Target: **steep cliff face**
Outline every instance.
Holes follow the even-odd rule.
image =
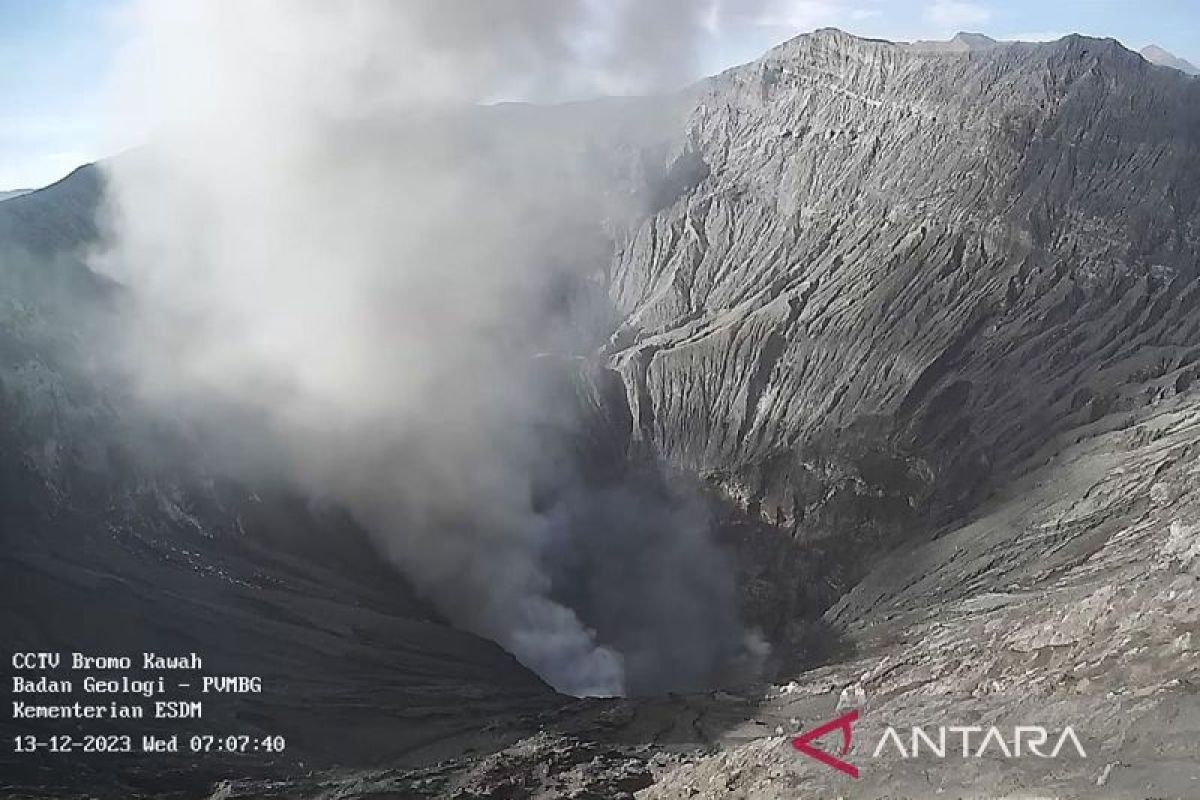
[[[670,458],[708,475],[744,507],[799,543],[786,571],[759,570],[777,588],[783,576],[854,586],[823,617],[845,636],[840,663],[805,673],[751,716],[765,726],[784,719],[808,728],[849,705],[863,709],[856,759],[867,779],[848,788],[827,770],[796,763],[783,737],[728,741],[720,754],[667,770],[646,797],[793,797],[798,788],[866,797],[958,790],[1002,794],[1017,786],[1081,796],[1189,795],[1199,776],[1183,754],[1197,718],[1195,626],[1200,616],[1193,458],[1197,445],[1195,382],[1200,340],[1200,81],[1153,66],[1111,41],[1072,37],[1050,44],[936,50],[873,42],[826,30],[794,41],[708,83],[679,147],[696,166],[694,186],[633,234],[615,260],[613,292],[627,315],[612,355],[629,388],[637,432]],[[1050,768],[868,758],[884,725],[949,719],[1028,720],[1086,730],[1090,760]],[[791,606],[811,610],[829,597],[811,589]],[[824,560],[831,569],[807,574],[801,565]]]
[[[965,52],[935,52],[824,31],[782,45],[757,62],[707,81],[680,139],[674,169],[689,178],[671,202],[623,241],[612,268],[611,292],[624,316],[610,354],[626,380],[639,435],[674,462],[716,479],[765,520],[807,536],[823,536],[821,514],[844,495],[887,516],[914,509],[935,522],[954,517],[1048,442],[1106,424],[1187,387],[1194,376],[1200,179],[1200,83],[1156,68],[1112,41],[1072,37],[1047,45],[1012,44]]]

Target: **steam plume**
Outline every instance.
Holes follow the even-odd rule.
[[[563,475],[580,422],[576,410],[560,402],[535,353],[553,353],[563,364],[590,351],[607,329],[588,280],[609,257],[601,221],[627,214],[604,160],[581,158],[592,123],[527,110],[474,105],[499,98],[552,99],[675,84],[693,68],[695,11],[678,2],[597,5],[569,0],[346,0],[251,0],[234,4],[190,0],[133,4],[129,13],[134,33],[118,94],[120,119],[153,133],[153,144],[110,166],[111,246],[96,263],[126,285],[133,299],[119,351],[143,398],[154,406],[215,421],[232,443],[252,437],[263,446],[230,450],[256,469],[277,471],[315,496],[344,505],[374,534],[382,549],[455,623],[499,641],[559,689],[579,694],[614,694],[679,681],[702,683],[744,654],[744,635],[734,616],[730,572],[708,540],[704,518],[682,494],[616,486],[592,493],[584,475]],[[620,606],[621,599],[658,603],[658,613]],[[617,558],[644,559],[635,570],[619,570]]]

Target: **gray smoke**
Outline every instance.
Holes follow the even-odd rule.
[[[504,98],[556,99],[676,85],[693,71],[700,10],[687,3],[456,0],[252,0],[236,3],[135,3],[128,14],[133,34],[113,106],[119,126],[149,134],[153,144],[112,162],[108,216],[112,243],[95,264],[125,284],[133,298],[116,352],[144,402],[206,423],[239,469],[278,473],[315,497],[345,506],[372,532],[380,547],[456,624],[497,640],[561,691],[596,695],[696,686],[745,666],[748,638],[735,617],[731,569],[711,542],[701,503],[667,481],[649,489],[625,478],[596,486],[578,460],[579,409],[562,401],[540,353],[570,366],[608,331],[603,303],[587,293],[609,255],[600,222],[635,213],[611,181],[611,164],[579,157],[588,139],[607,135],[586,117],[574,122],[528,108],[478,105]]]

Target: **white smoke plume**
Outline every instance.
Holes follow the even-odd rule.
[[[620,694],[633,684],[658,688],[684,659],[697,681],[737,657],[743,635],[733,616],[731,572],[707,539],[704,519],[653,508],[656,499],[619,491],[569,507],[538,505],[538,482],[557,480],[564,496],[588,496],[582,480],[558,475],[578,423],[574,411],[553,402],[535,354],[550,353],[566,360],[593,347],[604,314],[572,298],[608,257],[598,220],[626,213],[620,191],[605,186],[607,167],[578,156],[599,135],[590,121],[483,103],[512,98],[550,100],[679,85],[693,70],[702,7],[684,2],[593,3],[569,0],[242,0],[145,0],[128,9],[132,38],[113,103],[117,124],[150,133],[151,145],[115,160],[109,167],[109,247],[95,262],[127,288],[131,298],[119,353],[142,398],[158,408],[216,420],[246,468],[279,470],[313,496],[345,506],[371,531],[382,549],[455,623],[500,642],[558,689],[578,694]],[[662,601],[663,586],[677,589],[678,618],[620,607],[600,588],[563,585],[581,570],[630,600]],[[637,585],[628,584],[602,542],[636,559],[634,533],[662,537],[657,559],[638,568]],[[630,615],[674,633],[622,629]],[[652,648],[674,648],[660,664]],[[692,578],[650,575],[656,568]],[[562,558],[564,548],[590,557]]]

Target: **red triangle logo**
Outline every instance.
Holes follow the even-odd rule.
[[[852,725],[859,717],[858,710],[852,710],[846,714],[800,735],[792,740],[793,747],[804,754],[854,778],[859,778],[859,771],[857,767],[825,751],[812,746],[811,742],[836,730],[841,730],[843,736],[842,747],[840,755],[844,756],[849,752],[852,742]]]

